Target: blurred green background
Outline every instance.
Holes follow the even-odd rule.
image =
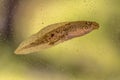
[[[120,1],[118,0],[0,0],[0,80],[120,80],[120,25],[119,23],[120,19]],[[89,21],[95,21],[99,23],[100,24],[100,28],[82,37],[75,38],[71,40],[65,42],[48,49],[39,52],[26,55],[18,55],[14,54],[14,50],[17,48],[21,41],[25,40],[33,34],[37,32],[41,29],[50,24],[67,21],[84,21],[82,20]]]

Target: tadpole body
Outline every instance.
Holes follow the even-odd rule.
[[[53,46],[65,41],[69,40],[73,38],[82,36],[90,32],[95,29],[98,29],[99,28],[99,24],[95,22],[87,21],[75,21],[71,22],[65,22],[57,23],[49,25],[41,30],[37,33],[32,36],[26,40],[22,42],[16,50],[15,53],[18,54],[26,54],[39,51]]]

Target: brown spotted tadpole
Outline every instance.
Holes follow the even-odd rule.
[[[95,29],[98,29],[99,28],[99,24],[95,22],[87,21],[75,21],[71,22],[65,22],[57,23],[49,25],[41,30],[37,33],[32,36],[26,40],[22,42],[16,50],[15,53],[18,54],[26,54],[39,51],[53,46],[60,43],[71,39],[77,37],[79,37],[88,33]]]

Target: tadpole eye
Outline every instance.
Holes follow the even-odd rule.
[[[85,26],[86,31],[88,28],[88,26]]]
[[[86,30],[88,29],[88,26],[84,26],[83,29]]]
[[[91,25],[93,23],[90,22],[86,22],[87,25]]]

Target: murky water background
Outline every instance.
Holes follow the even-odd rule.
[[[118,0],[0,0],[0,80],[119,80],[120,78],[120,49],[119,51],[120,45],[120,23],[119,25],[120,17],[120,13],[119,9],[120,1]],[[33,34],[37,32],[44,27],[50,24],[61,22],[70,21],[79,21],[77,20],[82,21],[82,20],[89,21],[94,21],[99,22],[100,26],[99,30],[96,30],[82,37],[76,38],[73,39],[60,44],[54,47],[36,53],[25,55],[16,55],[15,56],[14,51],[18,46],[20,42],[26,39]]]

